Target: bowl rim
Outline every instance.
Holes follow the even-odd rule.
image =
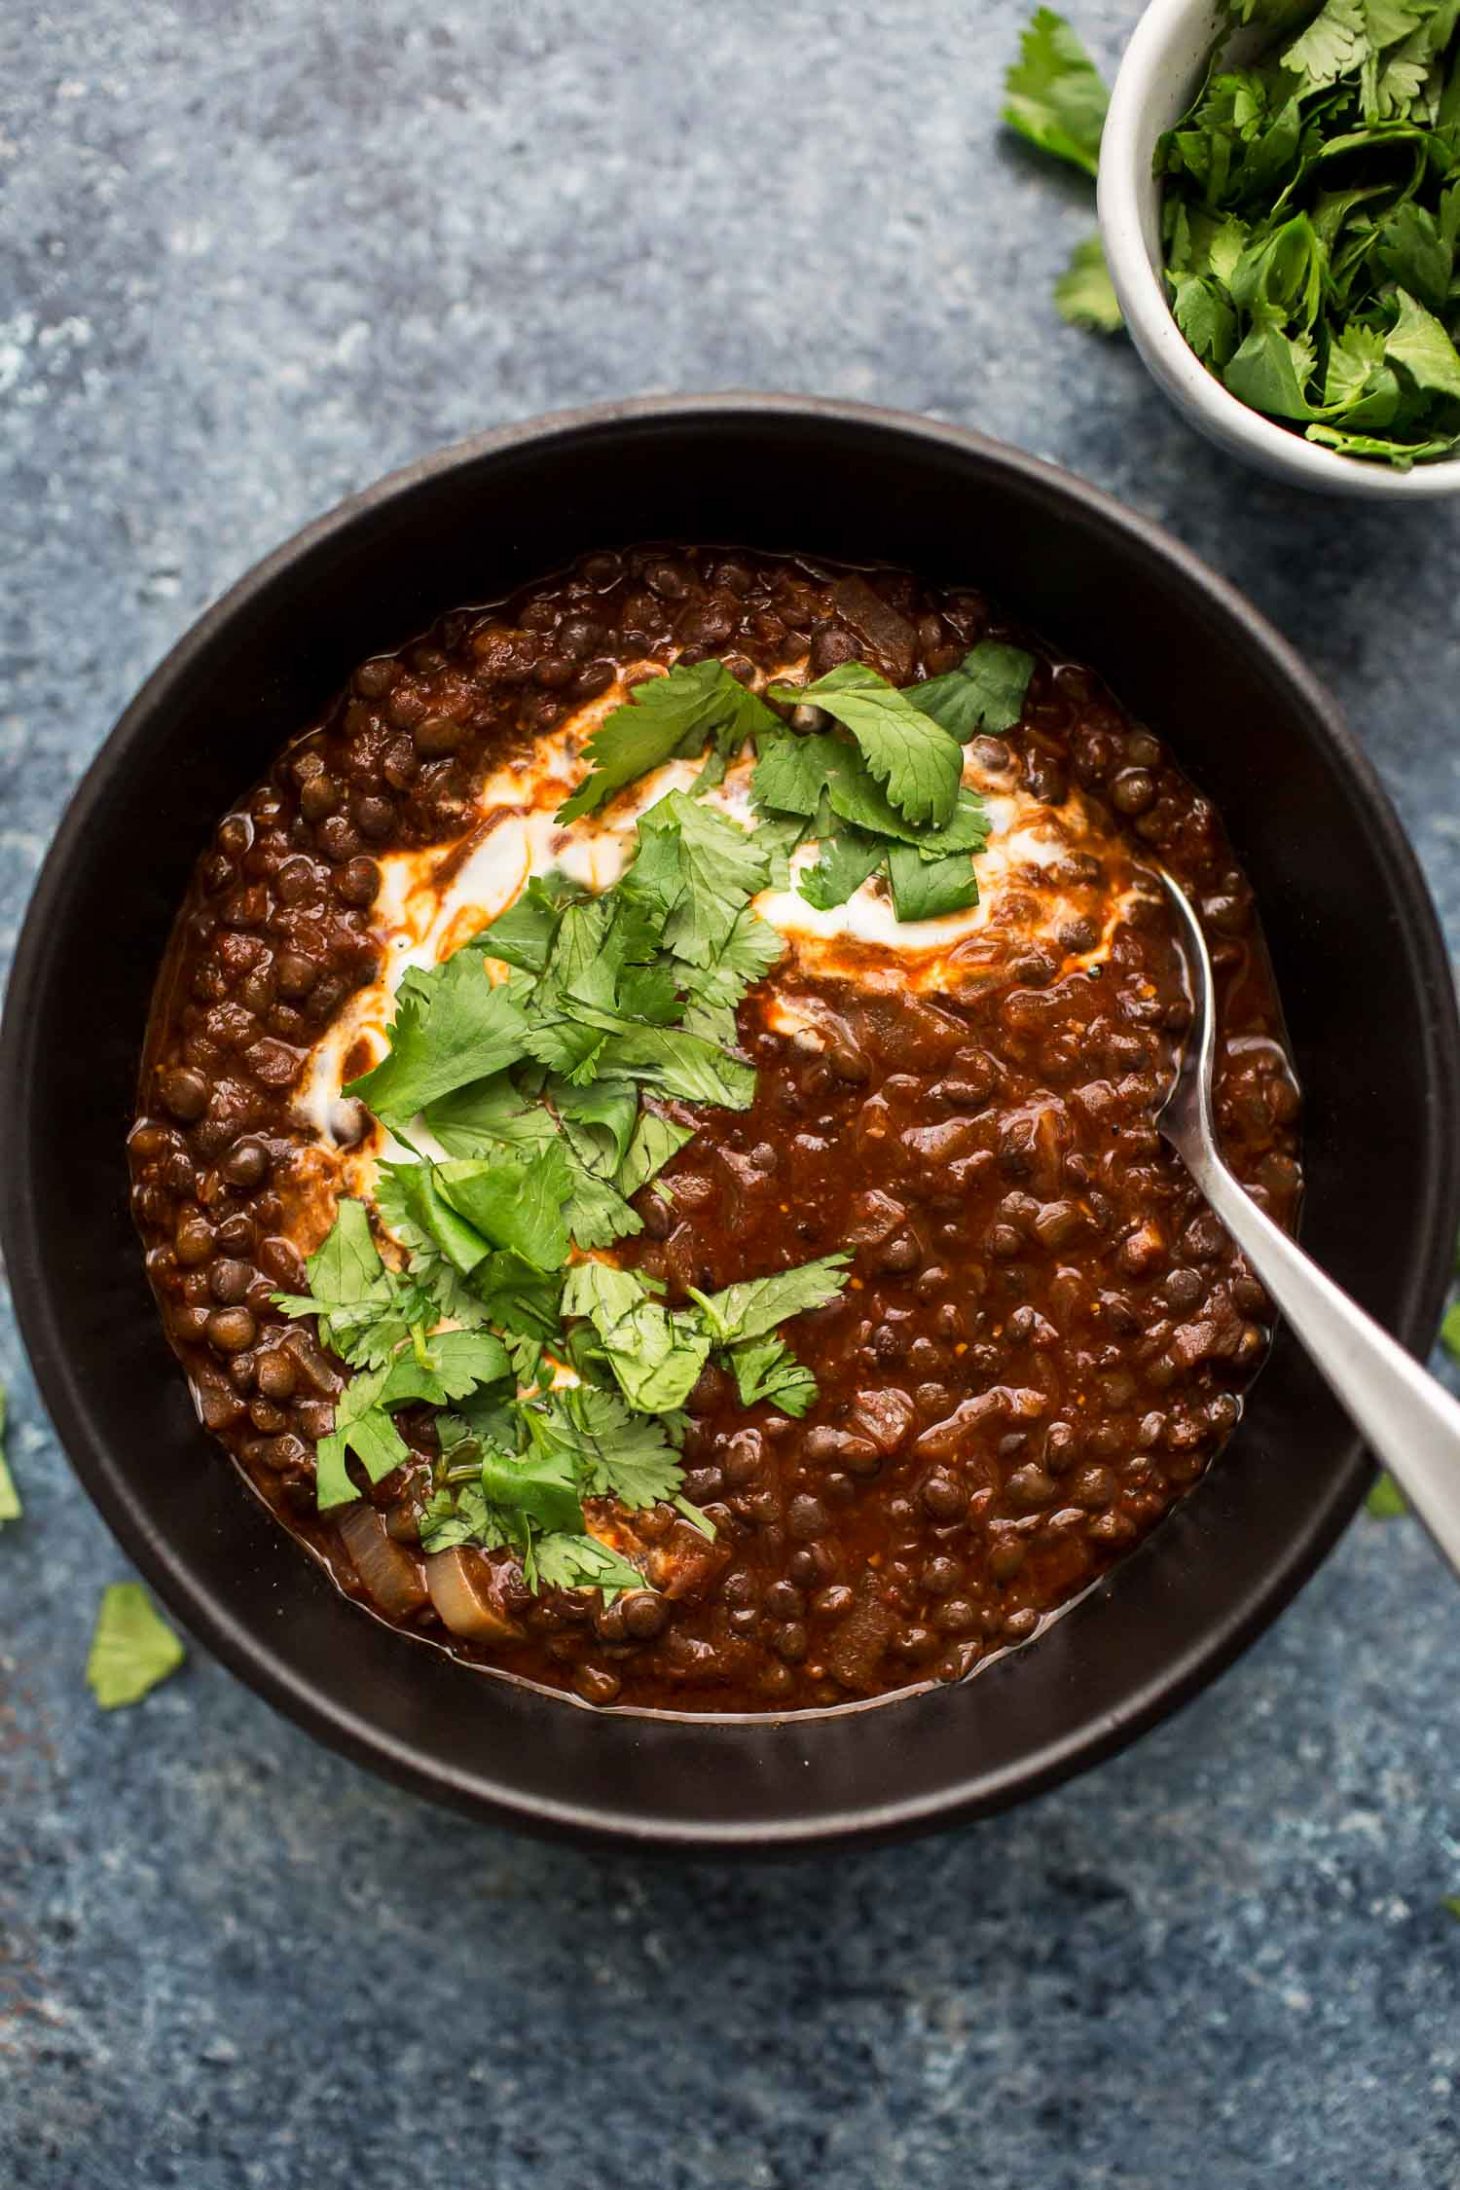
[[[1020,1760],[990,1770],[968,1756],[933,1793],[863,1803],[852,1812],[709,1825],[656,1812],[651,1819],[524,1792],[505,1776],[426,1757],[372,1720],[368,1706],[324,1696],[290,1663],[287,1648],[222,1607],[137,1497],[106,1438],[94,1433],[55,1298],[38,1278],[42,1216],[27,1167],[11,1163],[0,1177],[0,1239],[12,1276],[17,1316],[39,1389],[77,1476],[133,1562],[193,1634],[254,1690],[324,1743],[412,1791],[494,1822],[606,1845],[774,1855],[818,1845],[874,1842],[988,1813],[1040,1792],[1118,1751],[1205,1686],[1268,1626],[1330,1550],[1356,1509],[1372,1471],[1355,1437],[1306,1523],[1246,1576],[1224,1616],[1130,1684],[1120,1704],[1049,1737]],[[19,937],[0,1036],[0,1108],[27,1145],[35,1131],[25,1072],[28,1027],[44,985],[48,931],[66,892],[73,856],[150,717],[223,628],[281,576],[394,500],[449,472],[528,445],[564,443],[650,424],[826,425],[913,441],[1017,475],[1050,506],[1075,504],[1141,554],[1172,566],[1204,606],[1220,613],[1281,672],[1349,780],[1366,795],[1403,940],[1427,993],[1454,999],[1447,953],[1418,858],[1376,773],[1332,698],[1288,643],[1237,590],[1160,527],[1075,474],[976,431],[877,406],[802,395],[734,392],[630,398],[541,415],[457,442],[399,468],[315,518],[252,567],[186,630],[128,705],[75,788],[40,871]],[[1429,1135],[1430,1183],[1392,1329],[1410,1347],[1431,1342],[1448,1285],[1460,1199],[1460,1135]],[[1432,1015],[1435,1092],[1454,1111],[1460,1089],[1460,1025],[1452,1008]],[[851,1707],[871,1713],[916,1707],[917,1690]],[[793,1729],[802,1715],[756,1715],[740,1723]]]
[[[1127,44],[1113,87],[1101,139],[1097,184],[1099,228],[1109,270],[1130,335],[1149,371],[1178,409],[1219,445],[1273,474],[1311,490],[1377,501],[1432,501],[1460,493],[1460,453],[1404,471],[1322,447],[1245,405],[1201,364],[1176,325],[1161,273],[1148,251],[1146,219],[1159,201],[1159,185],[1144,149],[1146,117],[1170,98],[1174,48],[1187,46],[1200,25],[1205,44],[1219,37],[1227,12],[1219,0],[1150,0]]]

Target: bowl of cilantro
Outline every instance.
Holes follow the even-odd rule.
[[[1141,357],[1173,402],[1210,440],[1279,478],[1320,491],[1383,499],[1433,498],[1460,491],[1460,297],[1454,256],[1460,229],[1460,29],[1447,0],[1153,0],[1130,42],[1109,104],[1098,161],[1101,238],[1121,310]]]

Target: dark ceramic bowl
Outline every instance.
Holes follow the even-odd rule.
[[[1331,701],[1269,626],[1179,546],[1078,480],[971,434],[866,409],[796,399],[736,398],[629,403],[501,431],[429,459],[337,509],[260,565],[186,637],[127,711],[76,794],[40,880],[19,949],[0,1051],[0,1112],[8,1125],[2,1233],[22,1322],[43,1393],[85,1486],[158,1594],[237,1673],[315,1734],[402,1783],[488,1818],[602,1838],[751,1850],[878,1836],[976,1815],[1030,1794],[1115,1750],[1213,1677],[1289,1600],[1351,1516],[1370,1472],[1359,1441],[1288,1334],[1281,1332],[1231,1446],[1152,1536],[1039,1638],[961,1685],[777,1722],[602,1713],[460,1664],[361,1615],[272,1521],[197,1422],[150,1296],[129,1214],[124,1148],[150,991],[177,903],[213,823],[368,653],[406,640],[448,606],[494,597],[593,548],[663,537],[891,560],[938,579],[984,583],[1005,608],[1099,670],[1216,800],[1258,893],[1307,1099],[1306,1245],[1404,1343],[1423,1349],[1435,1330],[1460,1212],[1456,1023],[1446,955],[1418,867],[1386,797]]]

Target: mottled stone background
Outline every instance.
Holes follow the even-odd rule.
[[[370,2190],[370,2186],[839,2190],[1434,2190],[1457,2184],[1460,1927],[1439,1904],[1460,1886],[1460,1599],[1413,1523],[1363,1520],[1280,1626],[1196,1706],[1096,1775],[992,1824],[882,1854],[756,1871],[577,1856],[441,1816],[317,1749],[201,1655],[136,1711],[99,1715],[81,1681],[96,1593],[126,1566],[66,1470],[8,1324],[0,1335],[26,1519],[0,1541],[4,1807],[0,1833],[0,2180],[21,2190]],[[867,397],[979,425],[1079,469],[1154,515],[1250,591],[1335,685],[1390,782],[1460,941],[1460,636],[1454,602],[1460,507],[1394,514],[1299,499],[1230,467],[1173,420],[1130,352],[1062,328],[1048,286],[1088,216],[1083,194],[999,135],[998,81],[1024,10],[1020,0],[638,0],[418,5],[402,0],[62,0],[39,16],[19,0],[0,18],[0,464],[3,468],[0,938],[8,947],[63,800],[126,697],[203,604],[296,524],[393,465],[476,428],[591,397],[740,385]],[[1135,0],[1069,0],[1092,44],[1113,64]]]

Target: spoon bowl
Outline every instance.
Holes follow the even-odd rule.
[[[1213,1090],[1216,1038],[1215,987],[1210,955],[1198,915],[1180,884],[1163,868],[1161,878],[1177,916],[1194,1016],[1173,1085],[1154,1122],[1183,1162],[1370,1446],[1392,1474],[1454,1568],[1460,1572],[1460,1403],[1321,1270],[1245,1191],[1221,1155],[1214,1123]]]

